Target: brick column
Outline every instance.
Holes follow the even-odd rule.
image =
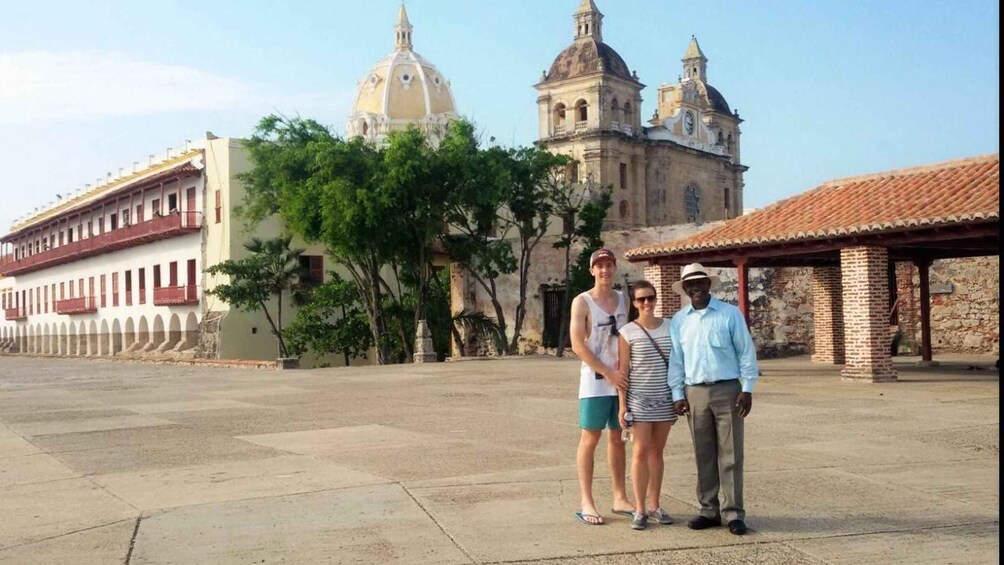
[[[841,271],[839,267],[812,267],[812,287],[814,350],[811,360],[816,363],[835,364],[844,364],[845,358]]]
[[[880,247],[860,246],[841,249],[841,276],[845,335],[845,366],[841,374],[844,379],[871,382],[884,382],[897,380],[890,354],[891,342],[889,314],[888,263],[887,249]]]
[[[660,317],[669,318],[681,309],[681,296],[672,289],[672,284],[680,279],[681,266],[651,263],[644,268],[644,278],[656,288],[658,299],[655,315]]]

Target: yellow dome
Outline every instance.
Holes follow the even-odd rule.
[[[346,128],[348,137],[361,136],[375,140],[381,139],[390,131],[403,129],[412,124],[416,124],[426,131],[433,131],[450,120],[456,118],[455,103],[449,83],[434,66],[412,50],[411,37],[412,29],[402,4],[395,29],[396,51],[377,63],[360,82],[352,112]]]

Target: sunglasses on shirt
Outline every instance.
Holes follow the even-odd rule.
[[[611,315],[607,322],[597,324],[597,327],[603,327],[610,326],[610,332],[612,336],[618,336],[619,334],[618,329],[616,325],[616,316]]]

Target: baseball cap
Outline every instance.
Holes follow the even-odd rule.
[[[616,263],[616,257],[614,253],[610,250],[606,248],[599,248],[591,254],[589,266],[592,267],[596,264],[595,263],[602,259],[609,259],[615,263]]]

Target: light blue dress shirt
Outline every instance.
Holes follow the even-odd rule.
[[[723,380],[739,379],[743,392],[751,393],[759,374],[755,346],[741,311],[732,305],[711,297],[708,307],[699,311],[689,305],[680,310],[671,320],[672,353],[669,357],[668,382],[674,401],[684,399],[684,385],[707,384]]]

